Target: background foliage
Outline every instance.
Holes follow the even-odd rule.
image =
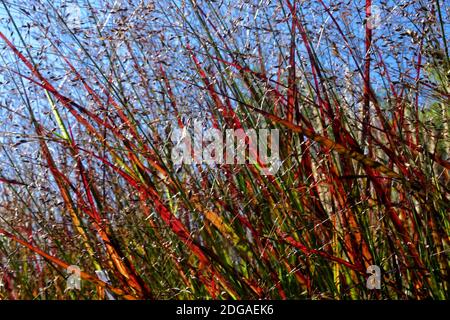
[[[448,299],[449,245],[449,136],[450,68],[448,45],[449,13],[446,1],[183,1],[91,1],[1,0],[0,128],[0,299],[105,299],[105,288],[117,299],[155,298],[162,299],[254,299],[258,298],[323,299]],[[258,165],[173,165],[170,134],[175,127],[189,130],[192,119],[202,117],[210,127],[224,129],[279,128],[282,166],[275,176],[264,176]],[[68,265],[80,265],[83,280],[82,291],[65,291]],[[373,264],[382,267],[382,290],[366,289],[366,268]],[[107,270],[110,282],[100,281],[94,271]]]

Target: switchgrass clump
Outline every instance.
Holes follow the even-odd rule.
[[[449,147],[450,63],[448,47],[449,13],[443,1],[360,2],[312,1],[114,1],[0,1],[0,83],[0,145],[0,299],[449,299]],[[262,163],[174,163],[172,133],[176,130],[192,133],[192,123],[200,118],[206,127],[221,130],[278,129],[280,170],[268,176]],[[81,290],[67,290],[68,266],[77,266],[81,271]],[[380,289],[369,287],[371,265],[380,267]]]

